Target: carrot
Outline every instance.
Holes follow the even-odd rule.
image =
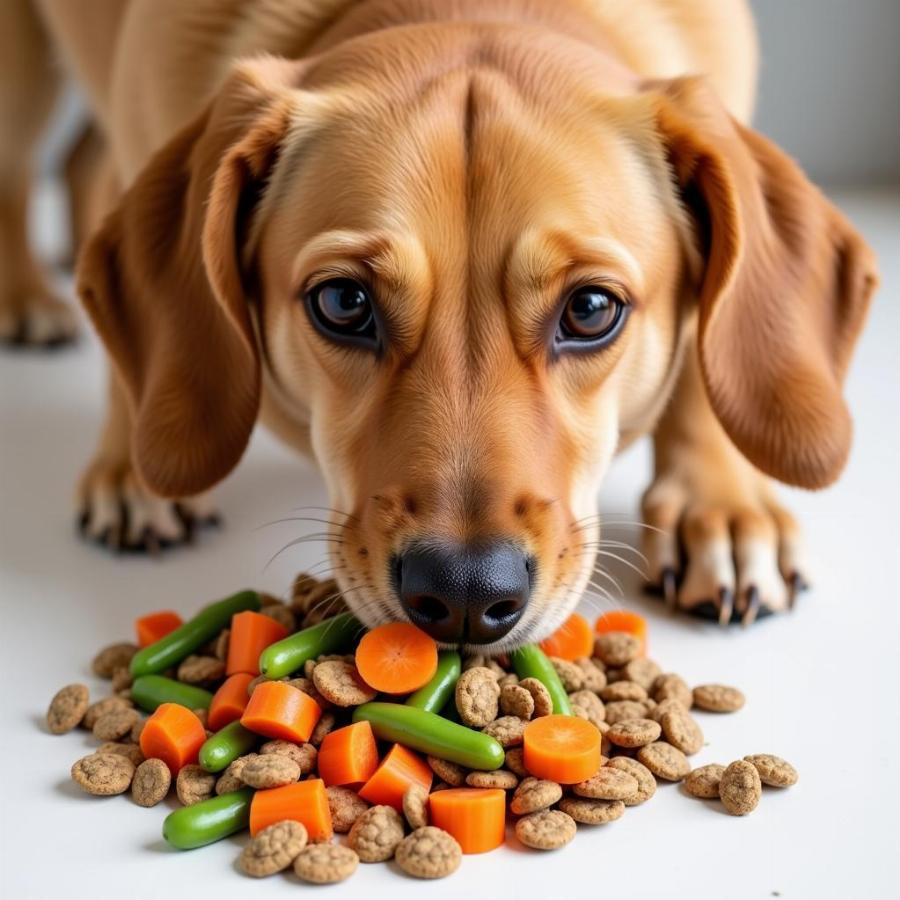
[[[254,690],[241,717],[241,723],[245,728],[274,739],[282,739],[298,743],[307,742],[322,713],[321,708],[309,695],[284,682],[261,682]]]
[[[252,837],[268,826],[284,820],[292,820],[302,823],[307,830],[310,842],[329,842],[333,835],[332,820],[324,783],[321,779],[309,779],[275,788],[256,791],[251,803],[249,825]]]
[[[619,609],[605,612],[595,621],[595,633],[602,634],[613,632],[626,632],[638,638],[641,642],[641,655],[645,655],[647,648],[647,622],[642,616],[629,610]]]
[[[474,854],[493,850],[504,843],[505,831],[506,793],[501,789],[455,788],[442,790],[430,795],[429,804],[431,823],[451,834],[459,843],[463,853]]]
[[[567,660],[574,660],[592,655],[594,638],[590,625],[584,617],[577,613],[573,613],[563,624],[563,625],[544,640],[539,645],[545,654]]]
[[[149,646],[167,635],[183,624],[181,616],[176,612],[169,610],[165,610],[143,616],[135,620],[135,627],[138,645],[142,648]]]
[[[378,752],[374,734],[371,725],[368,721],[360,721],[331,732],[324,738],[317,757],[319,774],[327,786],[360,786],[373,775],[378,766]]]
[[[205,728],[195,713],[179,704],[171,703],[162,703],[146,722],[140,736],[140,750],[146,758],[157,758],[165,762],[174,777],[184,765],[197,762],[199,750],[206,740]]]
[[[211,730],[217,731],[234,721],[240,719],[249,701],[248,686],[250,682],[254,680],[254,676],[248,673],[236,673],[227,678],[215,693],[209,707],[208,714],[208,725]]]
[[[288,629],[272,618],[253,611],[244,611],[235,614],[232,618],[226,669],[226,674],[249,673],[255,676],[259,674],[259,658],[262,651],[272,644],[288,636]]]
[[[364,681],[376,690],[391,694],[404,694],[417,690],[429,682],[436,672],[438,664],[437,644],[431,637],[410,623],[396,622],[376,627],[364,635],[357,648],[355,659],[357,668]]]
[[[599,770],[601,759],[601,732],[591,723],[578,717],[555,714],[535,719],[528,723],[524,732],[523,763],[528,772],[536,777],[564,784],[573,784],[590,778]]]
[[[374,805],[381,804],[392,806],[402,812],[402,798],[406,790],[413,784],[419,784],[429,792],[432,783],[433,773],[427,764],[418,756],[400,744],[394,744],[377,769],[358,792],[360,797]]]

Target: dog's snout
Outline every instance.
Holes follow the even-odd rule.
[[[529,598],[532,580],[533,563],[520,549],[509,543],[496,542],[487,545],[471,546],[456,544],[417,544],[410,547],[397,559],[396,586],[402,605],[411,621],[439,641],[450,643],[488,644],[505,636],[521,618]]]

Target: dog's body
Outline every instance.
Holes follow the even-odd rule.
[[[120,528],[119,500],[128,507],[132,539],[180,536],[172,498],[202,516],[205,501],[185,499],[219,480],[237,462],[257,414],[294,448],[317,456],[328,482],[341,540],[332,551],[342,588],[369,622],[397,615],[401,558],[413,540],[449,539],[466,546],[499,539],[524,548],[536,612],[510,633],[514,641],[549,630],[565,616],[590,573],[597,522],[588,518],[599,479],[614,452],[655,427],[656,477],[645,498],[650,576],[675,599],[681,534],[685,557],[677,600],[688,609],[710,600],[727,621],[733,604],[748,622],[761,606],[782,610],[803,575],[794,522],[775,500],[763,472],[809,488],[824,485],[839,473],[849,445],[849,423],[838,390],[875,281],[871,258],[852,229],[775,149],[739,124],[751,116],[756,76],[755,34],[745,0],[93,0],[94,16],[67,0],[40,0],[42,19],[87,93],[107,146],[99,207],[117,208],[82,256],[80,292],[115,362],[107,425],[82,490],[94,536]],[[377,352],[335,350],[283,300],[315,281],[310,271],[356,279],[358,259],[380,291]],[[588,337],[579,333],[544,358],[533,338],[544,290],[577,292],[576,283],[602,283],[590,302],[619,302],[624,337],[576,363]],[[25,47],[3,77],[4,133],[36,134],[44,111],[14,106],[9,81],[46,77],[34,6],[17,0],[3,13]],[[6,262],[0,302],[27,319],[31,302],[64,333],[67,322],[23,252]],[[4,145],[7,195],[24,169]],[[8,230],[22,214],[21,199],[3,209]],[[505,297],[534,298],[526,315]]]

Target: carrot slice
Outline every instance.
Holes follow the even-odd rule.
[[[402,812],[402,799],[405,792],[411,785],[418,784],[430,791],[433,775],[432,770],[421,758],[400,744],[394,744],[380,765],[359,791],[359,796],[373,805],[383,804],[391,806]]]
[[[284,820],[293,820],[301,823],[306,827],[310,842],[323,842],[331,840],[333,833],[332,820],[324,783],[321,779],[309,779],[275,788],[256,791],[251,802],[249,825],[252,837],[268,826]]]
[[[319,774],[327,786],[342,785],[360,785],[371,778],[378,766],[378,752],[375,738],[371,725],[368,721],[360,721],[331,732],[325,737],[319,749],[317,760]]]
[[[594,636],[589,623],[584,617],[577,613],[573,613],[563,624],[563,625],[544,640],[539,645],[545,654],[567,660],[574,660],[592,655],[593,649]]]
[[[535,719],[528,723],[524,732],[523,763],[528,772],[539,778],[554,781],[561,784],[573,784],[590,778],[599,770],[601,761],[601,732],[591,723],[578,717],[554,714]]]
[[[270,645],[288,636],[288,629],[272,618],[253,611],[244,611],[236,614],[232,617],[226,670],[226,674],[231,675],[239,672],[251,674],[255,676],[259,674],[259,657],[263,650]]]
[[[455,788],[442,790],[430,795],[429,804],[431,823],[451,834],[459,843],[463,853],[474,854],[493,850],[504,843],[505,833],[506,793],[501,789]]]
[[[357,668],[364,681],[376,690],[391,694],[403,694],[415,691],[429,682],[437,670],[438,660],[437,644],[431,637],[410,623],[396,622],[376,627],[364,635],[357,648],[355,659]]]
[[[234,721],[240,719],[249,701],[248,686],[250,682],[254,680],[254,676],[248,673],[236,673],[227,678],[215,693],[209,707],[208,714],[208,725],[211,730],[217,731]]]
[[[174,776],[185,765],[197,762],[199,750],[206,740],[206,732],[202,723],[195,713],[180,704],[170,703],[162,703],[146,722],[140,736],[140,750],[146,758],[157,758],[163,760]]]
[[[250,730],[274,739],[282,739],[299,743],[307,742],[322,713],[321,708],[309,695],[284,682],[261,682],[254,690],[241,717],[241,724]]]
[[[138,645],[142,648],[151,645],[179,627],[184,623],[178,612],[167,610],[147,614],[135,620],[135,627]]]
[[[641,642],[641,655],[646,655],[647,647],[647,622],[642,616],[629,610],[620,609],[616,610],[610,610],[600,615],[595,623],[595,633],[602,634],[613,632],[626,632],[638,638]]]

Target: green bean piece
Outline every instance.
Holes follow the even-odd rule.
[[[212,735],[200,748],[198,762],[207,772],[219,772],[225,769],[231,762],[253,749],[259,741],[259,736],[243,727],[239,721],[233,721]]]
[[[191,709],[208,709],[213,698],[213,694],[206,690],[159,675],[145,675],[134,680],[131,689],[131,697],[136,704],[148,712],[152,712],[163,703],[175,703]]]
[[[222,629],[230,625],[231,619],[235,613],[247,610],[258,611],[261,605],[259,595],[256,591],[244,590],[208,606],[191,619],[153,644],[138,651],[131,660],[130,671],[134,677],[158,673],[176,665],[204,644],[217,636]]]
[[[182,850],[192,849],[212,843],[248,827],[251,803],[254,792],[251,788],[243,788],[237,791],[226,793],[174,811],[164,820],[162,832],[164,839],[175,848]]]
[[[370,702],[357,707],[353,714],[353,722],[369,721],[376,736],[381,739],[399,743],[409,748],[477,770],[493,770],[503,765],[506,755],[501,744],[491,736],[450,721],[434,713],[401,704],[378,702]]]
[[[572,715],[571,706],[566,692],[555,669],[550,661],[539,647],[535,645],[527,645],[510,652],[510,659],[517,675],[521,678],[533,677],[539,680],[547,689],[550,694],[553,704],[553,712],[557,714]]]
[[[443,651],[439,653],[437,670],[432,679],[424,686],[407,698],[406,705],[434,713],[439,713],[453,693],[461,672],[461,658],[459,653],[455,651]]]
[[[276,680],[301,669],[307,660],[314,659],[323,654],[334,653],[349,647],[363,631],[363,627],[351,613],[343,613],[327,619],[316,625],[298,632],[266,648],[260,656],[259,669],[261,674],[272,680]]]

